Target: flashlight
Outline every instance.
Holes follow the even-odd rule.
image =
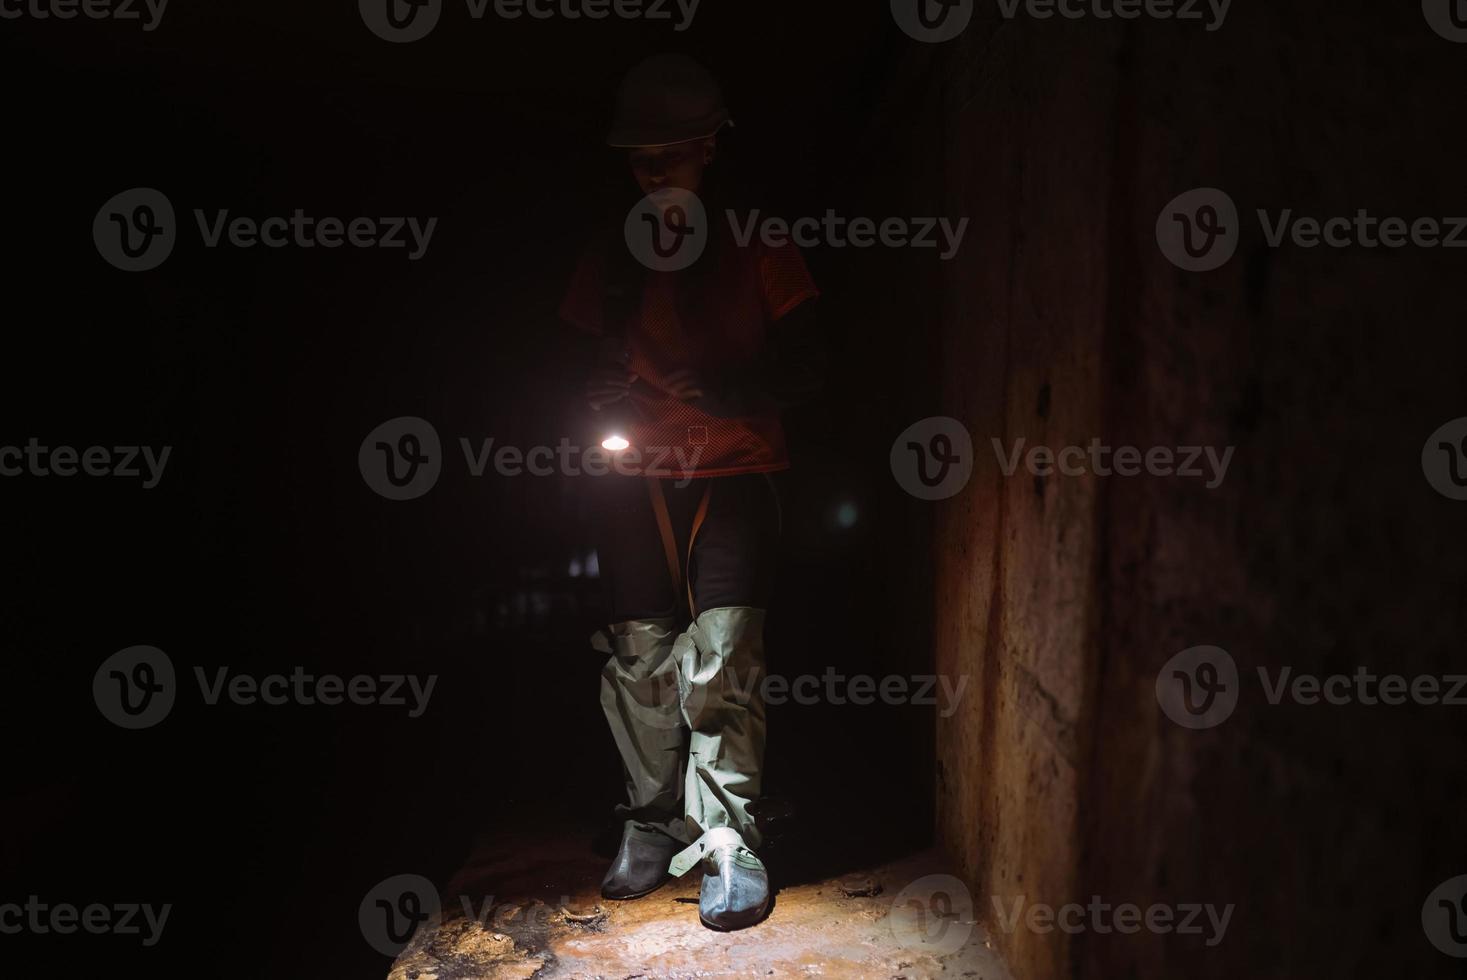
[[[633,425],[639,415],[629,393],[628,397],[601,410],[599,417],[601,436],[600,444],[603,449],[612,452],[621,452],[630,448]]]

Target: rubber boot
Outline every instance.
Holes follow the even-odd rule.
[[[768,873],[754,852],[762,838],[748,807],[760,796],[765,740],[763,610],[750,607],[727,607],[704,611],[677,641],[674,655],[677,659],[682,711],[691,733],[685,790],[688,831],[699,838],[673,860],[672,872],[681,875],[700,863],[705,873],[700,899],[700,917],[705,924],[718,929],[738,929],[758,922],[769,908]]]
[[[674,856],[670,865],[672,875],[680,877],[694,866],[701,866],[704,873],[700,887],[699,916],[704,925],[720,931],[732,931],[757,924],[768,912],[770,896],[767,870],[758,857],[747,847],[737,831],[727,827],[712,828],[686,849]]]
[[[647,828],[629,820],[625,822],[623,835],[618,852],[601,885],[601,892],[604,898],[623,900],[641,897],[655,890],[670,879],[669,866],[671,859],[682,846],[681,842],[658,830]]]
[[[674,624],[670,619],[620,622],[610,628],[612,654],[603,668],[600,699],[624,766],[628,803],[617,808],[625,823],[620,849],[601,886],[605,898],[632,898],[648,893],[667,879],[668,859],[690,838],[683,815],[682,767],[687,734],[680,706],[676,663],[672,656],[675,641]]]

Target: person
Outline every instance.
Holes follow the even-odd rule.
[[[738,929],[760,922],[769,906],[769,874],[757,854],[763,840],[750,808],[761,795],[766,729],[761,687],[765,665],[764,624],[771,591],[780,513],[773,475],[790,465],[779,411],[811,396],[820,385],[823,362],[812,313],[818,293],[798,249],[740,242],[721,215],[732,189],[718,178],[719,136],[731,122],[715,79],[692,58],[662,54],[631,69],[619,89],[610,146],[624,151],[644,202],[674,193],[704,204],[705,248],[688,268],[660,271],[637,259],[632,221],[583,255],[561,307],[561,316],[595,343],[584,395],[592,416],[621,433],[607,448],[623,448],[649,468],[637,475],[613,474],[592,480],[597,552],[611,608],[600,700],[625,769],[628,803],[617,808],[624,822],[620,848],[601,886],[604,897],[631,900],[701,865],[700,920],[712,929]],[[673,228],[671,208],[655,212]]]

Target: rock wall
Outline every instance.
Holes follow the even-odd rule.
[[[1280,216],[1438,218],[1467,212],[1459,171],[1467,48],[1434,34],[1416,6],[1337,5],[1319,13],[1238,3],[1218,31],[1182,21],[1004,20],[982,6],[961,39],[907,49],[891,86],[940,121],[891,122],[908,146],[912,202],[973,221],[962,254],[943,268],[926,316],[940,333],[941,412],[963,421],[974,439],[974,473],[963,494],[932,507],[933,634],[938,671],[969,676],[972,695],[937,725],[937,834],[968,876],[975,906],[1021,978],[1446,976],[1457,964],[1426,942],[1420,910],[1432,888],[1467,869],[1461,821],[1462,706],[1270,703],[1266,675],[1450,674],[1462,651],[1467,506],[1434,492],[1422,473],[1422,444],[1439,425],[1467,414],[1458,293],[1465,253],[1443,248],[1304,247],[1267,238]],[[1020,441],[1046,446],[1234,449],[1221,481],[1202,459],[1203,477],[1004,474],[1001,461]],[[1088,911],[1079,931],[1001,925],[1020,895],[1025,903],[1234,906],[1221,942],[1203,916],[1203,934],[1100,932]],[[1162,255],[1154,228],[1169,200],[1199,186],[1224,189],[1239,210],[1237,254],[1215,271],[1183,271]],[[1205,644],[1226,650],[1238,669],[1234,712],[1218,726],[1192,731],[1167,718],[1157,702],[1157,675],[1175,653]]]

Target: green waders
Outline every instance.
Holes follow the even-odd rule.
[[[629,802],[622,848],[602,888],[607,897],[632,897],[655,888],[668,871],[679,877],[701,863],[706,874],[700,906],[702,921],[716,928],[738,928],[758,920],[768,905],[767,874],[753,852],[762,838],[748,807],[760,796],[765,745],[763,609],[733,605],[697,612],[684,632],[674,636],[672,619],[636,620],[613,625],[611,656],[602,672],[601,702],[625,767]],[[666,541],[671,539],[660,491],[654,488],[653,500]],[[689,553],[707,506],[706,494],[689,540]],[[670,570],[681,581],[674,548],[668,547]],[[690,845],[674,856],[672,841]]]

